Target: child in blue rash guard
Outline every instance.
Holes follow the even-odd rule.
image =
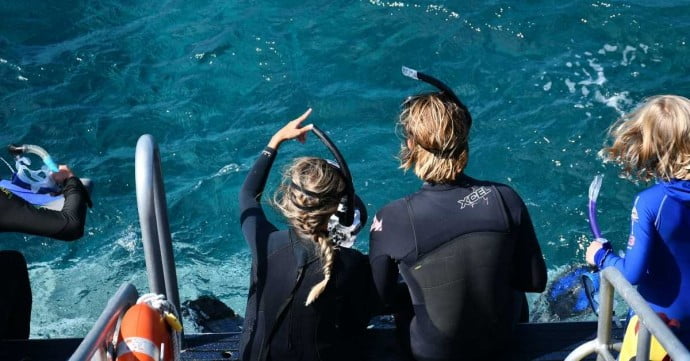
[[[634,201],[631,216],[631,226],[626,255],[622,258],[616,255],[609,243],[591,242],[586,253],[587,262],[602,269],[611,266],[620,270],[629,282],[637,287],[638,291],[654,310],[680,322],[680,328],[674,330],[685,345],[690,347],[690,100],[682,96],[664,95],[650,98],[641,107],[617,121],[609,131],[614,140],[612,145],[601,150],[603,157],[622,166],[624,175],[646,181],[656,179],[657,183],[639,193]]]

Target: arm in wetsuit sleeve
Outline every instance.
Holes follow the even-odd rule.
[[[299,117],[289,122],[274,134],[267,146],[258,157],[244,182],[239,196],[240,214],[240,220],[243,234],[250,247],[254,260],[258,256],[257,249],[257,241],[268,239],[268,235],[278,229],[267,220],[260,203],[260,198],[264,188],[278,149],[284,140],[295,139],[304,142],[307,132],[312,129],[313,125],[300,126],[301,122],[310,116],[313,110],[309,109]]]
[[[501,191],[511,216],[516,236],[514,263],[516,268],[513,282],[516,289],[520,291],[529,292],[543,292],[546,286],[547,278],[546,266],[542,252],[540,248],[532,222],[526,206],[520,197],[511,188],[508,192],[503,189]]]
[[[376,314],[395,312],[399,302],[397,298],[399,294],[399,289],[398,278],[399,274],[396,262],[388,253],[385,248],[390,242],[389,238],[397,237],[390,232],[397,227],[383,227],[383,215],[380,213],[375,216],[370,233],[370,238],[369,261],[371,265],[371,270],[378,300],[379,308]],[[385,220],[392,222],[395,217],[389,217]]]
[[[2,209],[2,216],[0,216],[0,232],[19,232],[48,237],[66,241],[76,240],[83,236],[88,199],[88,194],[86,189],[78,178],[72,176],[64,182],[63,193],[65,199],[62,211],[56,211],[33,206],[4,188],[0,188],[0,209]]]
[[[276,156],[277,151],[267,146],[261,153],[250,170],[242,186],[239,196],[239,201],[241,216],[241,225],[244,236],[249,244],[253,254],[256,255],[256,241],[260,239],[266,239],[270,233],[278,229],[268,221],[260,203],[260,199],[263,191],[271,168]]]
[[[639,195],[635,202],[631,218],[631,231],[629,237],[626,255],[624,259],[603,248],[596,252],[595,259],[596,263],[604,268],[610,266],[616,267],[625,277],[630,283],[634,285],[638,283],[647,270],[650,249],[655,237],[654,223],[656,218],[656,212],[644,207],[644,202],[640,202]]]

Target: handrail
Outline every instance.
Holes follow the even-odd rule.
[[[105,308],[89,332],[69,359],[69,361],[76,361],[91,360],[98,349],[102,349],[108,340],[108,337],[112,338],[115,327],[121,314],[132,305],[136,303],[138,297],[138,293],[135,287],[129,283],[124,283],[118,290],[109,300]]]
[[[179,292],[167,212],[167,206],[161,168],[159,149],[152,135],[146,134],[140,137],[137,143],[135,158],[135,174],[137,203],[145,255],[150,293],[165,294],[167,299],[172,302],[178,311],[180,310]]]
[[[613,309],[613,291],[617,291],[640,319],[637,346],[637,353],[636,360],[649,360],[649,354],[651,335],[655,336],[669,355],[675,361],[690,361],[690,354],[688,350],[635,289],[615,267],[608,267],[601,271],[600,294],[600,304],[598,321],[597,338],[579,346],[566,357],[565,361],[578,361],[596,352],[598,356],[597,360],[615,361],[611,351],[615,348],[611,341],[611,328]]]

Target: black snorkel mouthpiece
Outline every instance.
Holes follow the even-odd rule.
[[[354,188],[351,175],[348,167],[342,155],[329,137],[319,128],[315,125],[313,125],[312,132],[318,137],[334,156],[338,165],[339,171],[341,172],[346,183],[346,187],[345,191],[346,195],[346,199],[343,212],[339,210],[337,215],[339,219],[340,224],[347,227],[351,226],[353,224],[355,216],[355,204]]]
[[[432,76],[418,71],[414,69],[402,66],[402,73],[403,75],[416,80],[419,80],[434,86],[442,93],[450,97],[452,101],[458,105],[465,113],[467,122],[467,129],[470,129],[472,124],[472,118],[468,109],[460,100],[451,88],[444,83],[438,79]]]
[[[18,156],[24,153],[24,147],[22,146],[17,145],[13,144],[9,144],[7,148],[9,153],[14,156]]]

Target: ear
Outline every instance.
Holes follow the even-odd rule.
[[[410,150],[414,148],[414,143],[411,138],[407,138],[406,143],[409,150],[410,148]]]

